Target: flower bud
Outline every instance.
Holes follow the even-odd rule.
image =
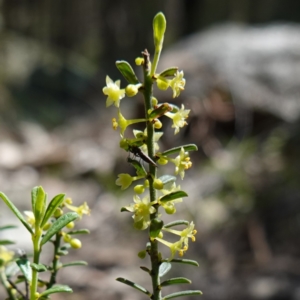
[[[162,128],[162,124],[159,119],[154,119],[154,128],[157,129],[161,129]]]
[[[125,89],[126,95],[129,97],[131,97],[135,96],[138,92],[138,86],[133,84],[129,84]]]
[[[58,217],[62,216],[63,212],[62,209],[58,208],[57,208],[54,213],[54,217],[56,218],[60,218]]]
[[[72,248],[77,249],[78,249],[82,247],[82,244],[80,240],[75,238],[73,239],[71,239],[70,244]]]
[[[73,221],[69,223],[66,225],[66,228],[71,229],[73,229],[75,225],[75,223]]]
[[[135,64],[139,66],[143,64],[144,63],[144,59],[141,57],[137,57],[135,60]]]
[[[144,186],[142,185],[136,185],[134,188],[134,192],[137,194],[142,194],[145,190]]]
[[[153,185],[154,188],[158,190],[164,189],[163,188],[163,182],[159,179],[155,179]]]
[[[160,157],[157,162],[158,164],[162,165],[166,165],[168,162],[169,161],[165,158],[163,157]]]

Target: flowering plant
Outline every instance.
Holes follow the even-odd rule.
[[[114,81],[107,75],[106,80],[106,85],[103,89],[103,93],[107,96],[106,107],[114,105],[117,109],[117,117],[112,120],[114,130],[120,129],[120,147],[126,151],[132,153],[135,157],[129,156],[128,161],[134,168],[137,176],[132,176],[128,174],[119,174],[116,183],[123,190],[128,188],[136,181],[142,182],[134,186],[133,202],[120,210],[132,213],[134,227],[139,230],[148,229],[148,235],[149,241],[146,245],[145,249],[139,252],[139,257],[143,258],[148,255],[151,261],[151,268],[141,266],[141,269],[150,275],[152,283],[152,292],[136,283],[124,278],[117,278],[117,280],[130,286],[147,295],[150,299],[155,300],[169,299],[187,295],[196,295],[203,294],[198,290],[190,290],[178,292],[162,296],[163,287],[176,284],[191,283],[189,279],[182,277],[171,278],[161,282],[161,278],[170,270],[173,263],[188,264],[198,266],[197,261],[181,258],[188,249],[190,240],[195,242],[195,234],[194,223],[184,220],[179,220],[164,224],[160,210],[164,209],[165,213],[170,214],[176,213],[176,206],[188,194],[176,185],[176,174],[183,180],[186,172],[192,165],[188,152],[198,150],[195,144],[182,145],[162,152],[159,151],[158,141],[164,133],[160,130],[163,126],[160,118],[164,115],[173,121],[172,127],[176,134],[187,124],[186,120],[190,111],[181,104],[181,108],[173,104],[167,103],[160,103],[153,95],[153,85],[157,84],[158,89],[165,90],[171,88],[173,92],[173,98],[178,97],[185,86],[184,72],[175,67],[169,68],[160,73],[156,71],[163,45],[164,35],[166,27],[166,21],[163,13],[158,13],[154,18],[153,23],[155,51],[153,61],[150,61],[150,55],[146,49],[142,53],[142,57],[136,58],[135,63],[143,68],[143,83],[139,80],[130,64],[125,61],[117,61],[116,66],[128,83],[126,87],[122,89],[120,80]],[[124,117],[121,111],[121,105],[126,97],[135,97],[139,92],[144,96],[145,118],[128,120]],[[158,177],[160,167],[171,162],[175,166],[174,175],[165,174]],[[145,123],[145,131],[133,129],[134,138],[130,138],[125,135],[127,128],[137,123]],[[164,259],[159,249],[159,243],[170,248],[170,256]],[[171,242],[164,239],[164,233],[172,234],[179,237],[177,241]],[[184,226],[183,230],[174,230],[175,226]],[[146,164],[149,166],[148,170],[144,169]],[[176,257],[177,253],[180,257]]]
[[[70,248],[76,249],[81,248],[81,241],[73,236],[80,234],[85,234],[89,232],[87,229],[74,230],[75,225],[74,221],[81,218],[85,214],[89,214],[90,210],[87,204],[85,203],[78,207],[74,206],[70,198],[65,198],[65,194],[58,194],[47,204],[47,195],[41,186],[32,189],[31,197],[32,211],[25,211],[24,216],[5,194],[0,193],[0,197],[20,221],[31,235],[33,254],[33,262],[30,261],[25,252],[20,252],[19,257],[13,252],[8,250],[4,245],[11,244],[14,242],[7,240],[0,240],[0,281],[4,287],[8,296],[8,300],[38,300],[48,299],[51,294],[63,292],[73,292],[69,286],[56,284],[56,277],[59,270],[65,267],[80,265],[86,265],[85,261],[75,261],[63,264],[60,260],[61,257],[67,255]],[[40,255],[45,245],[53,243],[53,255],[51,263],[48,265],[40,262]],[[49,280],[41,279],[39,274],[44,272],[49,274]],[[0,230],[11,229],[13,226],[3,226]],[[72,211],[64,213],[64,209],[68,209]],[[20,271],[21,275],[17,276]],[[22,283],[23,287],[19,287]]]

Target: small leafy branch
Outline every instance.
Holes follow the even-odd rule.
[[[107,75],[106,80],[106,85],[103,89],[104,94],[107,95],[106,106],[116,105],[118,112],[118,118],[113,118],[112,123],[114,129],[120,128],[120,147],[134,156],[129,156],[128,161],[134,168],[137,176],[132,176],[128,174],[119,174],[116,182],[123,190],[127,188],[134,182],[138,180],[144,182],[134,186],[134,203],[124,207],[120,210],[133,213],[134,227],[139,230],[148,229],[148,242],[145,249],[139,252],[139,257],[143,258],[149,255],[151,262],[151,268],[141,266],[141,269],[150,275],[153,287],[151,292],[136,283],[124,278],[117,278],[117,280],[138,290],[153,300],[164,300],[182,296],[203,294],[198,290],[191,290],[176,292],[162,297],[162,287],[178,284],[192,283],[189,279],[181,277],[171,278],[161,282],[161,277],[168,273],[173,263],[188,264],[198,266],[196,261],[174,257],[178,253],[181,258],[188,249],[190,239],[195,242],[195,234],[194,223],[183,220],[178,220],[165,225],[160,212],[161,208],[168,214],[174,214],[176,210],[176,204],[183,201],[182,198],[189,196],[176,185],[176,175],[179,175],[183,180],[186,170],[192,166],[188,152],[197,150],[196,145],[192,144],[179,146],[162,152],[159,151],[158,141],[163,134],[160,118],[164,115],[172,120],[176,135],[187,123],[186,119],[190,111],[170,103],[160,103],[153,95],[153,86],[155,82],[160,90],[172,89],[174,98],[179,96],[185,85],[184,73],[176,67],[171,67],[157,74],[156,71],[163,45],[164,35],[166,27],[166,21],[163,13],[158,13],[155,17],[153,23],[155,51],[153,61],[150,61],[150,55],[146,49],[142,53],[142,57],[138,57],[135,61],[137,65],[143,68],[144,79],[142,83],[137,77],[129,63],[125,61],[117,61],[116,66],[128,83],[125,89],[120,89],[120,79],[115,82]],[[139,92],[144,96],[145,118],[128,120],[122,115],[120,105],[121,101],[125,96],[130,97],[136,96]],[[125,136],[126,127],[140,122],[145,123],[145,131],[133,130],[134,139]],[[175,167],[175,175],[164,174],[158,177],[157,173],[162,169],[160,167],[169,163],[173,163]],[[159,248],[160,243],[170,248],[170,258],[163,258]],[[164,233],[178,236],[179,240],[171,242],[164,239]],[[178,226],[184,226],[184,230],[174,230]],[[145,170],[144,163],[149,164],[149,170]]]
[[[85,234],[89,232],[86,229],[74,230],[74,221],[81,218],[83,214],[89,214],[90,210],[86,203],[78,207],[72,205],[72,200],[69,198],[65,199],[65,194],[57,194],[48,204],[47,201],[47,195],[41,186],[32,189],[31,196],[32,211],[24,211],[25,217],[8,198],[6,195],[0,192],[0,197],[24,226],[31,235],[33,254],[33,260],[31,263],[25,253],[20,253],[19,257],[15,258],[14,252],[8,250],[4,245],[13,244],[10,240],[0,241],[0,281],[6,290],[9,300],[38,300],[49,299],[49,295],[62,292],[72,292],[71,288],[65,285],[60,285],[56,284],[56,277],[59,270],[64,267],[78,265],[86,265],[85,261],[75,261],[64,264],[60,261],[61,256],[67,255],[69,247],[76,249],[81,248],[81,241],[73,236],[79,234]],[[45,245],[53,243],[53,255],[52,262],[48,265],[44,264],[40,262],[40,256]],[[49,280],[40,279],[39,274],[43,272],[49,272]],[[3,226],[0,230],[11,229],[13,226]],[[63,212],[67,207],[71,212]],[[15,277],[20,270],[21,275]],[[24,288],[20,288],[20,284],[23,284]]]

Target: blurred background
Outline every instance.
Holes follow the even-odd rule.
[[[172,276],[185,275],[193,280],[192,289],[201,289],[205,300],[300,300],[300,64],[300,2],[296,0],[156,0],[148,1],[66,0],[62,1],[44,0],[0,0],[0,188],[22,211],[30,208],[30,192],[32,187],[41,184],[51,197],[64,191],[77,204],[87,201],[92,210],[92,216],[83,218],[79,226],[90,229],[91,235],[82,237],[83,246],[80,251],[72,251],[64,260],[83,259],[88,261],[89,267],[65,268],[59,275],[60,283],[69,284],[75,293],[71,295],[57,295],[52,299],[129,300],[143,299],[139,293],[115,281],[115,277],[126,277],[149,288],[149,278],[138,267],[149,263],[139,259],[136,254],[145,247],[146,240],[144,232],[133,231],[131,214],[120,213],[120,208],[132,202],[132,192],[121,193],[114,183],[119,172],[134,173],[126,161],[127,155],[118,148],[119,136],[111,127],[111,118],[117,114],[114,108],[105,109],[105,97],[102,92],[107,74],[114,80],[122,79],[114,64],[116,60],[125,60],[134,65],[134,59],[146,48],[153,54],[152,19],[158,11],[163,11],[168,22],[164,50],[159,67],[176,66],[185,71],[186,90],[173,102],[191,110],[188,126],[174,137],[166,121],[160,148],[165,149],[185,143],[196,143],[200,151],[192,154],[193,168],[187,172],[181,187],[188,192],[189,198],[178,206],[179,217],[194,219],[198,232],[196,242],[191,245],[186,257],[200,261],[200,267],[173,268]],[[0,238],[12,238],[17,242],[10,249],[24,249],[30,253],[29,236],[19,225],[19,229],[1,233]],[[136,101],[123,100],[123,113],[128,118],[141,114],[143,110],[141,98]],[[0,202],[0,225],[17,224],[11,212]],[[164,93],[157,92],[158,101],[173,101],[171,90]],[[4,293],[0,288],[0,298],[4,300]],[[50,261],[46,253],[44,259]]]

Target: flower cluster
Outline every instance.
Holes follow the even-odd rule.
[[[181,179],[184,179],[185,173],[192,165],[189,155],[189,151],[198,150],[195,145],[185,145],[162,152],[158,152],[159,148],[158,142],[164,133],[161,131],[162,123],[159,119],[163,116],[169,117],[173,122],[172,128],[175,128],[175,135],[187,124],[186,120],[188,117],[190,110],[185,109],[183,103],[180,108],[173,104],[165,103],[160,104],[156,98],[151,95],[150,107],[147,112],[145,118],[127,120],[123,115],[121,111],[121,101],[125,96],[132,97],[136,96],[139,92],[144,93],[145,89],[145,85],[139,81],[129,63],[122,61],[117,63],[117,67],[129,83],[126,87],[122,89],[120,79],[114,82],[108,75],[106,78],[106,85],[103,89],[103,93],[107,96],[106,105],[108,107],[114,104],[117,108],[117,117],[113,118],[112,123],[114,129],[120,128],[120,147],[131,154],[127,160],[135,169],[136,175],[132,175],[125,173],[119,174],[116,183],[123,191],[137,181],[143,181],[134,186],[134,190],[133,203],[122,208],[122,211],[127,211],[133,213],[134,228],[144,230],[150,226],[152,220],[151,216],[155,215],[160,216],[159,212],[159,207],[163,208],[167,214],[174,214],[176,210],[175,204],[182,202],[182,197],[187,196],[184,192],[180,190],[180,186],[176,186],[176,177],[172,175],[157,177],[156,172],[146,171],[144,165],[147,164],[157,167],[157,165],[164,165],[170,162],[175,165],[174,175],[179,175]],[[159,89],[165,90],[170,87],[173,92],[173,98],[178,97],[184,88],[185,84],[184,73],[176,68],[171,68],[159,74],[152,74],[151,79],[156,82]],[[176,250],[181,256],[188,248],[187,238],[191,238],[193,241],[195,232],[193,222],[188,227],[180,232],[162,227],[161,229],[181,236],[179,242],[171,243],[164,240],[160,237],[156,236],[156,240],[170,247],[173,259]],[[128,126],[141,122],[145,123],[145,130],[132,129],[134,138],[126,138],[125,133]],[[155,199],[150,199],[149,195],[143,196],[142,194],[148,191],[149,187],[153,187],[157,193]],[[147,54],[143,59],[136,59],[137,63],[145,68],[145,64],[148,60]],[[151,136],[151,140],[149,140],[149,124],[153,129]],[[150,157],[149,144],[153,149]],[[177,156],[173,157],[174,152]]]

